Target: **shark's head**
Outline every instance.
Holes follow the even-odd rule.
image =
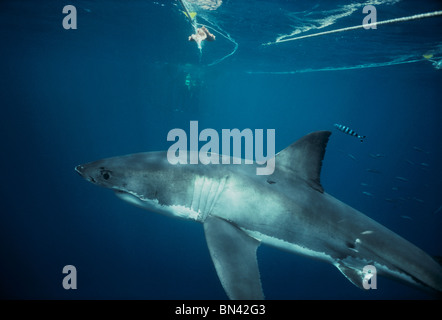
[[[105,165],[102,160],[99,161],[77,166],[75,168],[76,172],[85,179],[90,182],[97,185],[110,188],[112,187],[113,183],[116,179],[115,175],[115,170],[109,166]],[[121,177],[117,176],[117,180],[121,181]]]
[[[130,203],[148,210],[167,214],[184,218],[191,218],[196,219],[198,213],[188,212],[189,204],[192,198],[188,191],[188,186],[193,184],[195,176],[190,170],[192,166],[187,166],[171,165],[167,159],[166,152],[148,152],[128,155],[124,156],[104,159],[81,165],[76,166],[75,169],[82,177],[93,184],[113,190],[118,197]],[[177,208],[181,211],[176,214]]]
[[[163,193],[162,190],[163,186],[167,184],[168,177],[164,176],[166,163],[166,157],[161,153],[152,152],[154,153],[145,153],[133,154],[121,157],[108,158],[81,165],[76,166],[75,169],[83,178],[92,183],[115,191],[116,195],[127,201],[145,208],[151,201],[158,202],[167,200],[162,198]]]
[[[140,177],[140,170],[145,171],[146,166],[141,165],[146,162],[141,153],[136,155],[131,155],[122,157],[108,158],[76,166],[75,169],[84,179],[96,185],[122,192],[127,191],[137,192],[142,190],[137,190],[138,187],[134,182],[139,179],[134,179],[134,177]]]

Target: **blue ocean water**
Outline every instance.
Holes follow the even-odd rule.
[[[112,156],[145,151],[166,150],[170,145],[165,136],[173,127],[188,130],[190,120],[198,120],[200,128],[275,129],[277,152],[309,132],[320,130],[333,130],[323,164],[321,180],[326,191],[376,220],[433,255],[442,255],[442,196],[442,144],[440,139],[442,94],[442,71],[435,66],[442,57],[442,16],[381,25],[375,30],[362,29],[285,42],[279,40],[362,24],[364,5],[375,4],[378,22],[442,9],[441,1],[381,0],[372,2],[264,0],[260,1],[226,0],[215,10],[207,10],[190,1],[186,2],[197,14],[196,19],[216,35],[217,41],[203,44],[202,50],[186,39],[194,31],[178,1],[104,1],[13,0],[0,2],[0,83],[2,154],[2,208],[0,217],[0,297],[4,299],[226,299],[210,258],[201,224],[169,218],[134,207],[116,198],[112,193],[84,181],[74,171],[75,165]],[[356,288],[335,268],[327,264],[261,245],[258,256],[264,292],[268,299],[432,299],[428,294],[386,278],[378,277],[378,289],[365,291]],[[62,285],[64,265],[75,265],[78,273],[78,290],[65,290]],[[74,5],[77,10],[77,30],[65,30],[62,26],[64,5]],[[362,142],[334,129],[333,123],[341,123],[368,137]]]

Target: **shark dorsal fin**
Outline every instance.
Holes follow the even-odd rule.
[[[277,168],[281,168],[287,174],[291,173],[304,180],[313,188],[321,192],[324,192],[323,188],[320,182],[320,174],[326,146],[332,132],[328,131],[318,131],[306,135],[278,153],[276,157],[276,164]]]

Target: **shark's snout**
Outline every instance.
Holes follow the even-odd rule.
[[[86,169],[83,165],[79,165],[75,167],[75,171],[82,177],[88,181],[94,183],[96,182],[94,178],[86,173]]]
[[[82,165],[79,165],[75,167],[75,171],[82,176],[83,176],[84,168]]]

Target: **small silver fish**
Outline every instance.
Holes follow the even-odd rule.
[[[430,152],[427,152],[420,148],[415,146],[413,146],[413,148],[414,150],[420,152],[429,154],[428,153]]]
[[[412,199],[420,203],[424,203],[424,200],[414,197]]]
[[[385,155],[383,154],[378,154],[380,153],[375,154],[369,153],[369,156],[375,159],[382,158],[380,157],[385,157]]]
[[[354,156],[351,154],[347,154],[350,158],[356,162],[358,162],[358,161],[355,156]]]

